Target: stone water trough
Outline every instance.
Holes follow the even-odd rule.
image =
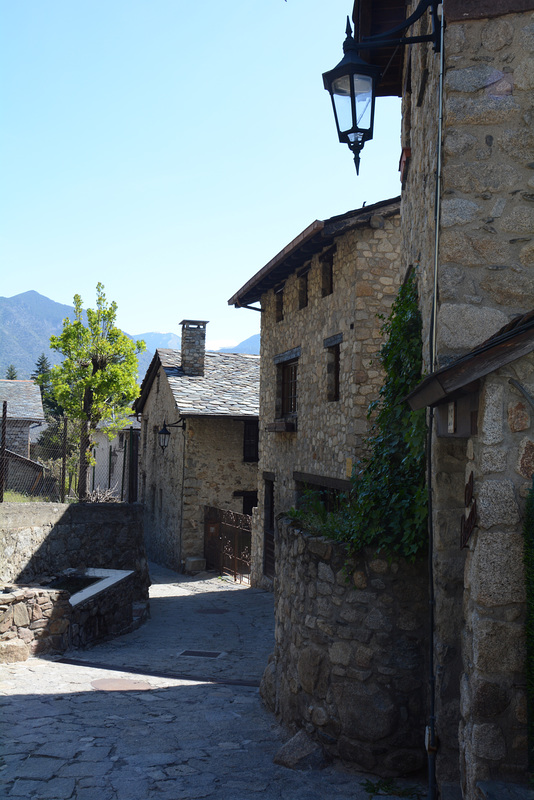
[[[60,654],[72,648],[82,648],[108,638],[129,632],[139,626],[148,614],[147,602],[135,602],[136,588],[136,576],[134,570],[102,569],[88,568],[84,570],[68,569],[60,574],[43,578],[38,582],[0,587],[0,662],[6,663],[25,660],[32,655],[49,654]],[[87,579],[85,588],[70,591],[65,588],[51,588],[55,585],[66,585],[73,579]]]

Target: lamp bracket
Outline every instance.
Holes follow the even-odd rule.
[[[522,393],[532,407],[534,408],[534,399],[530,393],[516,380],[513,378],[509,378],[509,384],[513,385],[517,389]]]
[[[439,53],[440,45],[440,27],[438,11],[440,0],[421,0],[420,4],[414,12],[404,22],[392,29],[383,33],[363,38],[360,42],[354,44],[357,50],[375,49],[380,47],[401,45],[404,46],[411,44],[423,42],[432,42],[434,45],[434,50]],[[407,37],[401,36],[396,38],[396,34],[401,34],[423,16],[423,14],[431,7],[433,27],[432,34],[419,36]]]
[[[185,429],[185,426],[186,422],[185,418],[180,418],[174,423],[166,423],[164,420],[164,427],[165,425],[169,428],[180,428]]]

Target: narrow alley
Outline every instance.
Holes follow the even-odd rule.
[[[279,748],[291,737],[262,706],[257,687],[273,644],[273,595],[206,574],[192,579],[152,565],[151,620],[135,632],[84,651],[71,651],[64,657],[34,659],[0,667],[0,703],[2,707],[2,797],[56,800],[191,800],[198,798],[289,800],[368,800],[361,782],[370,777],[332,765],[322,769],[295,770],[272,763]]]

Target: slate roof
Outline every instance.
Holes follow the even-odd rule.
[[[7,418],[13,420],[23,420],[35,422],[45,420],[42,404],[40,387],[31,380],[12,380],[2,379],[0,382],[0,415],[2,412],[3,402],[7,400]]]
[[[181,416],[204,415],[242,417],[257,417],[259,413],[259,380],[260,358],[256,355],[223,353],[206,351],[205,356],[205,367],[204,376],[186,376],[181,367],[181,354],[178,350],[158,348],[141,387],[141,395],[133,406],[136,412],[141,413],[160,365],[164,369],[175,400],[177,412]]]

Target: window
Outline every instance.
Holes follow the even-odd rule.
[[[251,516],[253,508],[257,507],[258,503],[258,493],[255,491],[243,492],[243,514]]]
[[[350,481],[311,474],[298,472],[293,472],[293,478],[295,482],[296,496],[296,504],[298,508],[301,503],[306,492],[311,490],[321,501],[327,511],[333,511],[338,508],[341,497],[350,493],[352,486]]]
[[[340,361],[341,343],[343,339],[342,334],[338,334],[324,340],[323,344],[326,350],[326,389],[328,401],[338,401],[340,398]]]
[[[276,367],[276,379],[275,418],[274,422],[267,424],[265,429],[269,431],[288,432],[296,432],[296,419],[298,407],[297,400],[297,393],[298,387],[297,383],[298,363],[301,353],[301,348],[297,347],[274,356],[274,363]]]
[[[244,425],[243,450],[243,462],[257,462],[259,457],[258,452],[259,429],[258,420],[245,420]]]
[[[333,267],[335,248],[333,247],[320,256],[321,268],[321,278],[322,298],[333,293]]]
[[[304,498],[309,491],[321,502],[326,512],[333,512],[339,509],[340,505],[340,500],[343,493],[339,489],[316,485],[311,485],[306,483],[296,482],[296,504],[297,508],[301,508],[304,502]]]
[[[281,322],[284,318],[284,285],[275,289],[275,314],[276,322]]]
[[[309,265],[304,271],[300,273],[299,277],[298,290],[298,295],[299,309],[305,308],[308,304],[308,285]]]
[[[281,415],[284,417],[297,413],[297,374],[298,358],[284,363],[280,365],[281,375]]]
[[[340,344],[327,348],[327,397],[328,401],[339,401],[340,397],[340,392],[339,388],[340,384]]]

